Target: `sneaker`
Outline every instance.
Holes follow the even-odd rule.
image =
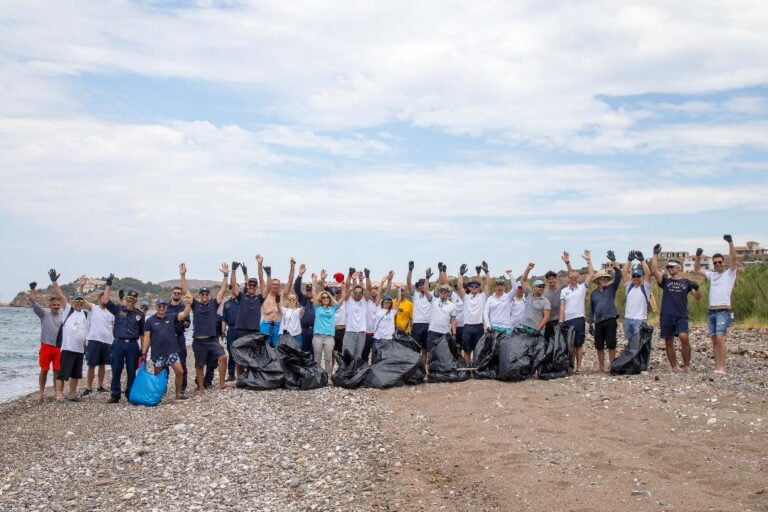
[[[73,398],[67,398],[68,401],[73,402],[82,402],[82,400],[80,396],[77,396]]]
[[[100,393],[107,392],[108,390],[102,386],[99,386],[97,389],[98,392]]]
[[[120,399],[120,397],[118,397],[112,396],[108,401],[108,403],[112,404],[113,403],[119,403]]]
[[[91,389],[86,388],[83,392],[82,395],[84,397],[89,395],[93,393],[93,390]]]
[[[186,400],[190,398],[187,395],[183,394],[176,398],[176,400]]]

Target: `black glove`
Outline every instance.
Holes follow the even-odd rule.
[[[105,279],[106,286],[112,286],[114,278],[115,277],[113,273],[109,273],[111,274]]]
[[[690,281],[690,288],[693,290],[698,290],[700,286],[699,285],[699,284],[693,281]]]
[[[644,256],[642,252],[640,251],[636,251],[635,254],[636,259],[639,261],[644,261]]]
[[[697,248],[696,251],[696,256],[701,256],[703,253],[703,248]]]
[[[610,250],[608,251],[607,252],[607,258],[609,261],[614,262],[616,261],[616,257],[615,256],[614,251]]]
[[[428,280],[432,277],[433,273],[431,269],[432,268],[427,268],[426,271],[426,279]]]
[[[29,285],[30,290],[33,290],[33,292],[36,288],[37,284],[34,280],[33,282],[30,282]]]
[[[660,244],[656,244],[655,246],[654,244],[653,251],[654,255],[656,255],[660,254],[661,250],[662,249]]]
[[[241,264],[239,263],[241,262],[233,261],[232,260],[231,268],[233,273],[236,272],[236,271]]]
[[[627,261],[631,262],[635,259],[636,255],[636,251],[635,250],[631,250],[628,254]]]
[[[489,272],[489,268],[487,263],[486,261],[482,261],[481,266],[482,270],[487,274]]]
[[[408,264],[408,268],[409,272],[413,271],[414,267],[414,261],[409,261]]]
[[[263,269],[267,277],[271,277],[271,266],[263,266]]]
[[[55,268],[54,270],[53,268],[49,270],[48,274],[52,283],[55,283],[58,279],[60,276],[60,274],[57,274]]]
[[[462,264],[460,267],[460,275],[463,276],[465,275],[468,269],[467,265],[466,264]]]
[[[240,267],[244,276],[246,276],[248,275],[247,270],[247,266],[244,264],[240,264]]]
[[[366,268],[364,268],[364,274],[367,280],[368,279],[370,278],[370,269]]]
[[[353,276],[355,274],[356,270],[354,267],[349,267],[349,276]]]
[[[118,291],[118,296],[121,301],[124,298],[125,294],[124,289],[123,291],[122,289]]]
[[[479,274],[480,274],[481,270],[482,270],[482,266],[479,265],[475,267],[476,273]]]
[[[724,237],[723,238],[726,242],[731,243],[732,243],[733,239],[731,235],[730,234],[726,234],[722,236]]]

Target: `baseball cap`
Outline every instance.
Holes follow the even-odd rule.
[[[247,283],[258,283],[258,279],[254,277],[252,277],[248,279]]]
[[[439,292],[440,291],[451,291],[451,290],[450,286],[446,284],[443,284],[438,287]]]
[[[505,285],[506,283],[506,282],[503,278],[499,278],[495,280],[495,284],[498,285]]]
[[[149,307],[149,302],[145,300],[144,300],[140,302],[140,306],[145,306]]]
[[[637,268],[632,270],[631,275],[633,277],[642,277],[644,274],[643,270],[639,268]]]
[[[210,293],[210,289],[207,287],[201,287],[199,291],[200,294],[205,293]]]
[[[166,299],[164,299],[160,298],[155,301],[155,305],[157,306],[162,305],[166,305],[166,307],[168,303]]]
[[[392,296],[390,294],[386,294],[382,297],[382,301],[392,301]]]
[[[680,262],[677,260],[669,260],[666,264],[666,266],[680,266]]]
[[[543,287],[545,286],[545,282],[541,279],[535,279],[533,285],[535,287]]]
[[[78,294],[75,295],[73,300],[84,300],[84,299],[83,295],[78,293]]]
[[[129,290],[126,295],[126,297],[131,297],[135,299],[138,298],[138,293],[134,290]]]
[[[426,281],[422,278],[423,279],[419,279],[416,283],[415,286],[419,287],[424,285]]]

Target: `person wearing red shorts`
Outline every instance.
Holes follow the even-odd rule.
[[[59,298],[55,296],[50,299],[49,309],[44,309],[39,305],[36,290],[37,282],[31,282],[29,296],[33,306],[34,313],[41,319],[41,331],[39,357],[40,372],[39,377],[39,401],[43,402],[48,373],[52,366],[54,373],[53,378],[55,383],[60,367],[60,350],[56,345],[57,336],[63,320],[62,304]]]

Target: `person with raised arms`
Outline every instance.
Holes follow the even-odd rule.
[[[544,279],[534,279],[532,291],[528,289],[528,280],[529,272],[535,267],[535,263],[529,263],[521,278],[520,283],[526,298],[524,312],[520,321],[521,327],[527,333],[533,335],[544,335],[546,325],[551,315],[551,307],[549,301],[544,295],[546,285]]]
[[[684,373],[690,372],[691,350],[688,331],[688,294],[692,293],[696,301],[702,297],[697,283],[682,276],[682,265],[678,260],[672,259],[668,260],[666,264],[667,275],[663,275],[658,266],[658,257],[661,251],[661,244],[656,244],[653,249],[653,257],[651,263],[651,272],[662,289],[662,296],[660,312],[660,336],[665,342],[666,354],[672,370],[677,371],[677,362],[674,341],[676,336],[680,339]]]
[[[486,299],[491,293],[490,278],[486,272],[484,290],[480,292],[481,284],[481,266],[476,266],[476,276],[469,281],[467,292],[465,288],[464,277],[468,269],[466,264],[461,264],[457,281],[457,293],[463,304],[464,314],[464,324],[460,340],[466,365],[470,367],[472,360],[472,354],[478,341],[484,333],[483,323],[483,316]]]
[[[99,303],[95,305],[84,299],[83,308],[90,313],[86,350],[87,371],[86,386],[82,396],[90,395],[93,391],[93,385],[98,367],[98,392],[104,392],[108,390],[104,387],[105,373],[105,367],[111,360],[111,348],[115,317],[101,301],[104,291],[99,294]],[[115,275],[111,274],[105,280],[106,285],[111,286]],[[84,279],[79,283],[78,292],[82,297]]]
[[[229,268],[226,263],[222,263],[220,269],[223,275],[223,281],[215,299],[211,299],[209,287],[200,288],[198,298],[193,300],[191,307],[192,314],[193,340],[192,346],[195,359],[196,382],[198,394],[204,394],[205,390],[204,377],[206,365],[209,358],[218,360],[219,386],[223,390],[226,386],[226,372],[227,358],[217,336],[217,324],[220,320],[218,313],[218,306],[222,302],[227,289],[227,283],[229,276]],[[185,263],[181,263],[179,267],[180,275],[180,282],[184,295],[191,295],[186,278],[187,269]]]
[[[368,293],[358,281],[352,289],[353,280],[355,276],[355,268],[351,266],[345,284],[345,291],[344,295],[348,298],[344,301],[346,316],[346,328],[343,340],[343,351],[352,354],[357,359],[362,359],[365,347],[365,340],[367,325]]]
[[[449,333],[455,337],[457,328],[456,321],[455,304],[450,300],[451,290],[449,284],[437,284],[437,298],[431,299],[432,305],[430,313],[430,319],[427,342],[427,352],[431,351],[436,341],[441,337]],[[427,276],[425,287],[427,291],[429,288],[429,279]]]
[[[266,286],[264,278],[263,257],[258,253],[255,258],[257,262],[257,269],[258,279],[254,277],[248,277],[247,268],[243,263],[239,265],[243,273],[244,279],[246,280],[245,291],[243,292],[237,282],[236,273],[233,271],[230,281],[231,292],[238,302],[238,312],[235,327],[237,331],[237,337],[240,338],[260,332],[262,315],[262,308],[266,291]],[[236,367],[236,371],[239,376],[240,368]]]
[[[230,296],[224,303],[222,307],[222,320],[226,328],[225,333],[226,345],[228,358],[227,365],[227,381],[234,381],[236,377],[236,367],[234,359],[232,355],[232,345],[238,337],[238,331],[236,326],[239,313],[239,303],[236,296],[232,291],[232,287],[230,283],[229,287],[231,292]],[[239,266],[239,262],[232,261],[232,275],[236,275],[236,270]]]
[[[562,290],[565,287],[560,284],[557,272],[550,270],[545,273],[544,278],[546,282],[546,286],[544,292],[544,296],[549,300],[551,308],[551,316],[545,327],[544,335],[547,339],[551,339],[554,335],[559,322],[560,298]],[[564,251],[562,257],[563,262],[566,262],[569,258],[566,251]]]
[[[175,376],[174,384],[176,400],[183,400],[189,398],[183,393],[182,386],[183,371],[176,338],[176,323],[184,321],[189,316],[193,300],[191,294],[186,294],[183,299],[185,306],[180,313],[168,313],[168,302],[164,299],[156,299],[155,304],[156,313],[145,321],[141,352],[142,356],[145,360],[149,351],[151,355],[151,360],[154,367],[154,374],[158,375],[164,368],[170,368]]]
[[[263,270],[266,275],[266,280],[262,282],[262,291],[263,301],[260,328],[261,333],[267,336],[268,343],[273,347],[277,346],[281,332],[281,316],[279,304],[281,295],[281,283],[279,279],[271,277],[271,266],[264,266]]]
[[[33,281],[29,285],[28,295],[32,304],[33,311],[39,318],[41,323],[40,346],[38,357],[38,363],[40,368],[39,377],[39,401],[43,403],[48,372],[53,369],[54,388],[60,367],[61,350],[57,345],[57,338],[64,316],[61,309],[62,302],[58,296],[51,297],[48,310],[43,308],[39,305],[39,299],[36,291],[37,283]]]
[[[584,281],[579,283],[580,275],[572,268],[568,251],[564,251],[563,255],[568,271],[568,284],[562,289],[559,313],[560,323],[565,327],[573,327],[575,333],[573,358],[575,362],[575,373],[580,373],[582,366],[583,350],[586,334],[586,311],[585,302],[586,294],[595,274],[591,259],[591,254],[590,250],[584,250],[582,257],[587,263],[588,273]]]
[[[178,352],[180,359],[180,363],[183,369],[182,381],[182,392],[186,391],[188,379],[187,360],[188,353],[185,333],[187,328],[191,325],[189,316],[186,316],[182,322],[177,319],[175,326],[176,336],[178,348]],[[170,299],[167,304],[166,312],[169,314],[177,314],[184,310],[185,305],[182,300],[182,290],[180,286],[174,286],[171,291]]]
[[[628,263],[623,270],[624,285],[626,293],[625,300],[625,310],[623,326],[625,338],[629,340],[640,332],[641,326],[647,322],[650,307],[651,287],[651,280],[650,270],[641,251],[633,250],[628,253]],[[631,263],[636,260],[640,262],[638,266],[633,268]]]
[[[607,270],[601,269],[596,275],[597,288],[590,293],[590,306],[589,331],[593,332],[598,362],[598,371],[602,373],[608,371],[615,358],[617,342],[617,319],[619,315],[616,305],[616,293],[621,283],[622,274],[621,265],[617,263],[614,252],[610,249],[606,254],[613,267],[613,275]],[[607,370],[605,366],[605,347],[609,351],[609,365]]]
[[[373,331],[372,349],[378,349],[383,341],[393,339],[395,330],[395,322],[397,311],[391,294],[392,282],[395,271],[390,271],[382,280],[380,286],[382,297],[380,304],[376,306],[372,320],[372,325],[368,326],[368,329]]]
[[[426,362],[427,352],[427,335],[429,328],[429,324],[431,308],[431,296],[427,286],[425,292],[425,279],[419,279],[414,285],[412,281],[412,275],[414,267],[414,262],[409,260],[406,284],[407,290],[413,304],[413,312],[411,328],[411,335],[422,349],[423,358]],[[427,273],[431,276],[431,269]]]
[[[729,244],[730,268],[726,269],[724,257],[721,253],[715,253],[712,257],[713,271],[702,271],[700,259],[703,251],[700,247],[696,251],[694,270],[710,281],[709,304],[707,316],[708,330],[712,341],[715,364],[714,372],[720,374],[726,374],[726,357],[727,353],[726,340],[726,333],[732,321],[733,315],[731,304],[731,296],[736,280],[738,263],[736,251],[731,234],[727,234],[722,237]]]
[[[506,280],[502,277],[495,280],[495,284],[494,293],[486,299],[484,310],[484,325],[487,330],[492,330],[510,334],[513,328],[512,321],[511,302],[517,290],[512,285],[512,290],[506,292]],[[488,266],[484,261],[482,267],[486,274],[486,279],[489,279]],[[511,276],[512,271],[508,269],[507,273]]]
[[[294,292],[303,311],[300,319],[302,346],[302,350],[309,353],[314,354],[313,335],[313,330],[315,318],[315,311],[313,297],[313,287],[312,283],[307,283],[302,286],[302,278],[306,270],[305,264],[300,264],[298,275],[294,282]]]
[[[295,260],[292,256],[290,260],[290,266],[288,280],[282,294],[282,298],[279,304],[281,315],[281,329],[283,334],[287,334],[294,337],[298,343],[300,349],[303,345],[302,337],[301,318],[303,314],[303,308],[299,303],[299,296],[295,293],[290,285],[293,283],[295,271]]]
[[[121,376],[124,369],[127,375],[127,383],[124,397],[128,398],[134,381],[138,363],[140,349],[138,341],[143,332],[145,316],[136,306],[139,294],[134,290],[128,290],[120,304],[113,303],[110,299],[110,285],[106,285],[100,301],[115,317],[111,350],[111,363],[112,377],[109,403],[119,403],[121,395]]]
[[[336,314],[339,308],[339,304],[332,294],[325,289],[326,270],[322,269],[319,282],[316,275],[312,274],[313,295],[315,299],[314,306],[315,311],[313,331],[313,342],[314,358],[317,364],[323,368],[330,374],[333,368],[333,353],[335,342],[334,338],[336,333]],[[343,301],[346,297],[346,290],[344,287],[339,297]]]

